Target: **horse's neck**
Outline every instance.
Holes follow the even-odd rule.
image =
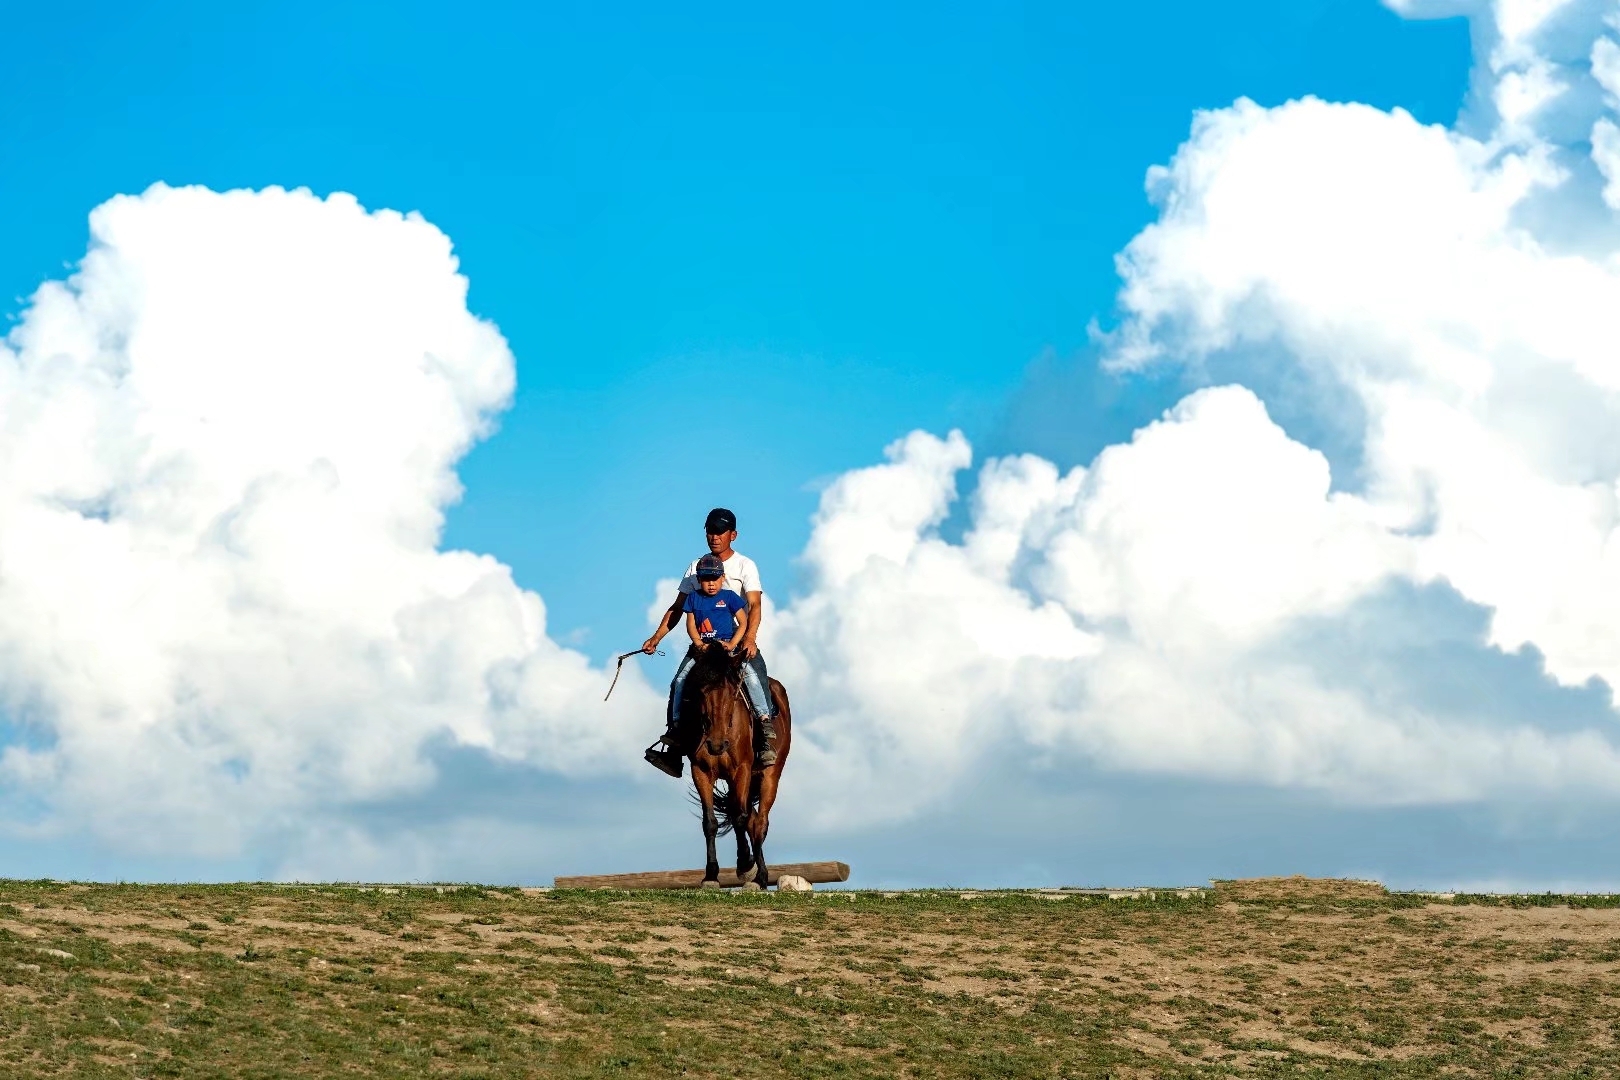
[[[735,694],[741,700],[741,682],[729,669],[717,669],[702,673],[695,686],[703,706],[701,712],[706,733],[728,726],[732,721],[731,709],[709,707],[711,703],[718,705]],[[716,695],[724,695],[717,700]]]

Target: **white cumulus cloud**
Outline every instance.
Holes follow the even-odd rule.
[[[857,759],[874,775],[906,778],[881,796],[893,813],[913,812],[996,754],[1121,769],[1315,788],[1352,801],[1399,803],[1503,798],[1620,798],[1616,714],[1569,729],[1545,725],[1529,701],[1504,723],[1500,709],[1438,702],[1444,671],[1400,682],[1363,677],[1348,642],[1423,641],[1423,619],[1389,598],[1441,587],[1490,612],[1482,655],[1543,657],[1546,691],[1620,680],[1620,258],[1604,200],[1582,175],[1613,176],[1609,141],[1584,141],[1593,124],[1614,131],[1609,32],[1616,5],[1557,0],[1430,4],[1394,4],[1412,15],[1472,14],[1483,50],[1472,133],[1419,123],[1406,113],[1307,99],[1268,109],[1247,101],[1198,116],[1189,141],[1147,180],[1161,216],[1120,255],[1122,324],[1104,343],[1117,373],[1174,365],[1198,377],[1264,383],[1279,354],[1318,393],[1298,411],[1323,431],[1354,423],[1357,458],[1334,475],[1326,457],[1274,423],[1256,390],[1233,384],[1197,391],[1132,440],[1067,473],[1033,457],[989,461],[980,472],[961,541],[940,534],[966,445],[916,434],[891,448],[891,463],[845,477],[828,491],[809,550],[814,586],[777,627],[778,665],[800,684],[806,739],[840,764]],[[996,627],[992,649],[973,627]]]
[[[41,287],[0,350],[0,685],[15,736],[3,754],[4,783],[19,818],[41,829],[82,828],[139,849],[235,852],[265,832],[296,831],[347,804],[422,788],[432,779],[425,749],[438,741],[545,767],[574,769],[633,759],[634,732],[658,701],[633,674],[607,707],[599,699],[604,675],[546,638],[544,605],[492,557],[437,549],[445,506],[460,493],[453,467],[513,392],[513,359],[496,328],[472,316],[447,237],[415,215],[368,213],[351,198],[276,190],[223,193],[157,186],[140,196],[114,198],[91,215],[92,247],[73,278]]]
[[[869,792],[857,813],[904,816],[965,785],[989,757],[1019,756],[1050,766],[1081,760],[1114,769],[1306,787],[1374,803],[1452,801],[1506,794],[1620,793],[1620,756],[1602,732],[1552,733],[1526,722],[1506,730],[1381,699],[1379,687],[1353,688],[1323,675],[1334,659],[1289,648],[1306,622],[1343,618],[1354,601],[1419,572],[1415,540],[1380,523],[1377,508],[1362,497],[1330,491],[1327,462],[1276,427],[1251,391],[1228,385],[1197,392],[1132,440],[1065,474],[1038,457],[994,459],[980,472],[965,538],[953,544],[937,534],[967,452],[959,436],[944,440],[916,434],[890,448],[890,463],[846,475],[827,492],[810,547],[814,590],[782,613],[770,640],[774,668],[796,692],[808,791],[855,783]],[[791,805],[829,825],[850,825],[843,803],[803,797]],[[891,493],[909,492],[904,540]]]

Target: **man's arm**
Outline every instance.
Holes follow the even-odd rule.
[[[686,594],[678,592],[674,601],[667,610],[655,628],[653,634],[643,644],[642,651],[647,654],[653,654],[662,638],[670,632],[682,617]]]
[[[734,633],[731,638],[726,644],[726,648],[729,653],[735,651],[745,638],[749,622],[746,606],[733,613],[735,625]]]
[[[747,607],[747,628],[742,645],[744,655],[751,660],[758,652],[756,641],[759,628],[762,621],[762,591],[750,591],[746,593]]]

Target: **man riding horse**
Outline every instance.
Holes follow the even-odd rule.
[[[737,651],[742,655],[741,680],[746,700],[762,734],[756,762],[762,768],[776,762],[776,736],[769,676],[756,642],[762,618],[762,586],[757,568],[752,560],[731,548],[737,536],[736,517],[729,509],[717,508],[710,511],[704,525],[709,551],[723,566],[722,587],[742,597],[746,604],[746,622]],[[684,767],[677,737],[684,686],[701,654],[699,645],[694,641],[677,668],[671,685],[665,734],[644,752],[647,761],[669,775],[680,779]],[[685,617],[689,596],[703,592],[698,578],[699,560],[694,560],[683,575],[676,597],[641,650],[652,655],[662,639]]]

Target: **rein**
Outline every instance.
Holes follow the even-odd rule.
[[[607,701],[616,686],[624,661],[633,656],[640,654],[645,654],[643,649],[638,648],[617,656],[614,676],[608,691],[603,700]],[[654,655],[664,656],[665,652],[661,649],[657,649]]]

